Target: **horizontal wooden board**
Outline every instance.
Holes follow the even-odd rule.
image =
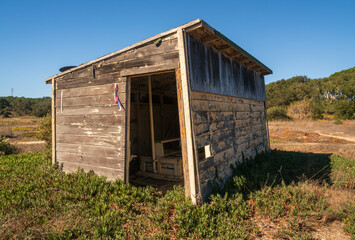
[[[70,152],[62,151],[57,151],[57,158],[59,162],[68,162],[86,165],[98,166],[103,167],[117,169],[122,169],[124,166],[124,160],[123,158],[111,157],[106,157],[97,155],[83,154]]]
[[[57,81],[57,89],[59,90],[63,89],[67,89],[79,87],[93,86],[102,85],[113,83],[122,83],[123,81],[121,77],[119,72],[111,72],[113,73],[101,74],[95,74],[95,76],[91,76],[79,78],[73,78],[66,80],[61,80]]]
[[[177,42],[176,35],[174,35],[164,38],[160,45],[156,46],[153,42],[145,45],[138,46],[138,47],[110,58],[97,63],[95,63],[95,71],[98,75],[103,73],[107,70],[102,67],[108,64],[116,63],[129,60],[133,60],[138,58],[142,58],[155,55],[164,54],[164,53],[177,51]],[[88,77],[92,76],[92,65],[87,67],[65,75],[61,78],[58,78],[64,80]]]
[[[113,94],[114,92],[115,87],[115,83],[110,83],[108,84],[101,85],[95,86],[90,86],[74,87],[69,89],[61,90],[57,90],[56,93],[56,98],[59,99],[61,95],[61,91],[63,91],[63,96],[77,97],[88,96],[92,96],[108,94]],[[126,82],[120,82],[122,83],[118,83],[118,92],[121,93],[125,93],[126,91]]]
[[[177,51],[177,41],[176,37],[172,36],[168,38],[170,39],[163,39],[163,40],[159,46],[158,46],[153,43],[147,44],[131,50],[104,61],[104,64],[109,63],[117,62],[126,60],[130,60],[149,56],[163,54],[167,52],[170,52]]]
[[[107,127],[84,126],[75,126],[61,125],[57,125],[56,130],[56,134],[72,134],[94,136],[110,135],[115,136],[123,136],[125,132],[125,126]]]
[[[88,145],[72,143],[65,143],[57,142],[56,145],[56,149],[58,152],[62,152],[73,153],[81,155],[93,155],[98,157],[99,158],[103,158],[107,157],[114,158],[123,158],[124,156],[124,148],[121,148],[113,146],[106,146]]]
[[[85,96],[76,97],[72,97],[68,95],[63,90],[63,98],[61,98],[61,94],[56,100],[56,107],[57,105],[59,109],[60,107],[75,106],[111,106],[116,105],[117,107],[117,103],[115,103],[114,94],[114,93],[107,94],[103,95]],[[125,105],[126,99],[126,94],[124,93],[118,93],[118,97],[121,103]]]
[[[82,135],[66,134],[57,134],[56,137],[56,143],[60,143],[81,144],[107,147],[118,148],[124,148],[125,144],[124,143],[124,139],[120,136],[105,135],[101,136]]]
[[[94,173],[100,176],[106,176],[109,181],[113,180],[118,179],[124,180],[124,173],[123,169],[119,169],[104,167],[98,166],[88,165],[81,163],[68,162],[64,161],[60,161],[58,162],[63,163],[63,170],[66,172],[77,172],[78,168],[82,168],[85,172],[94,171]]]
[[[58,116],[61,115],[73,115],[71,116],[78,115],[105,115],[124,116],[125,114],[125,110],[123,110],[119,111],[119,109],[117,105],[112,105],[108,106],[91,106],[65,107],[61,108],[57,106],[56,109],[56,113]],[[126,108],[126,106],[123,107]]]
[[[116,115],[77,115],[71,116],[65,115],[57,115],[56,124],[59,125],[66,125],[81,126],[102,127],[116,127],[120,125],[125,125],[125,116],[123,115],[120,116]]]
[[[179,62],[178,55],[173,55],[169,57],[171,58],[164,58],[163,56],[159,56],[159,59],[155,59],[156,63],[154,64],[141,64],[141,66],[131,67],[133,68],[126,68],[121,70],[121,76],[127,76],[134,75],[151,73],[163,71],[173,70],[178,68],[179,66]]]

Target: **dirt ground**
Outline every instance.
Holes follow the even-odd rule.
[[[27,116],[24,117],[0,118],[0,135],[8,139],[10,143],[14,145],[18,148],[20,153],[41,151],[45,150],[45,142],[39,140],[36,136],[38,132],[38,124],[42,118]]]
[[[355,120],[349,120],[345,121],[340,125],[334,124],[334,121],[317,121],[304,120],[300,121],[273,121],[269,122],[270,145],[272,149],[291,151],[322,153],[332,154],[333,153],[345,156],[350,158],[355,159]]]

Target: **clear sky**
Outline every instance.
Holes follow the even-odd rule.
[[[295,1],[283,0],[189,1],[180,0],[176,1],[128,1],[52,0],[0,0],[0,96],[9,96],[13,87],[15,96],[35,97],[50,96],[52,86],[44,84],[44,79],[59,72],[60,67],[70,65],[79,65],[190,21],[200,18],[221,32],[273,70],[274,74],[266,76],[266,83],[299,75],[305,75],[311,78],[325,77],[335,72],[355,66],[355,0],[299,0]]]

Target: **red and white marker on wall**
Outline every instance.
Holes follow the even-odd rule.
[[[118,106],[120,112],[122,109],[124,109],[124,108],[120,101],[118,97],[118,85],[119,84],[115,83],[114,96],[114,101]]]

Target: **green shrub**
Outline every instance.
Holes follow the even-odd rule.
[[[353,119],[355,111],[355,103],[354,101],[346,100],[338,100],[335,105],[335,118],[338,119]]]
[[[344,123],[339,119],[338,119],[332,123],[336,124],[334,125],[341,125]]]
[[[320,101],[317,101],[313,100],[310,102],[311,114],[311,118],[314,120],[323,119],[324,108]]]
[[[52,147],[52,119],[50,114],[47,114],[39,123],[38,127],[38,131],[37,138],[46,142],[46,148],[49,149]]]
[[[277,107],[272,107],[268,109],[267,110],[267,116],[269,120],[287,120],[291,119],[287,116],[287,109],[285,107],[279,106],[275,106]]]
[[[0,156],[14,154],[18,152],[18,149],[16,147],[9,143],[8,139],[3,138],[5,137],[0,136]]]
[[[332,155],[331,158],[330,167],[331,165],[331,171],[330,178],[334,186],[338,187],[343,188],[355,189],[355,181],[354,183],[355,175],[355,161],[351,159],[337,155]]]

